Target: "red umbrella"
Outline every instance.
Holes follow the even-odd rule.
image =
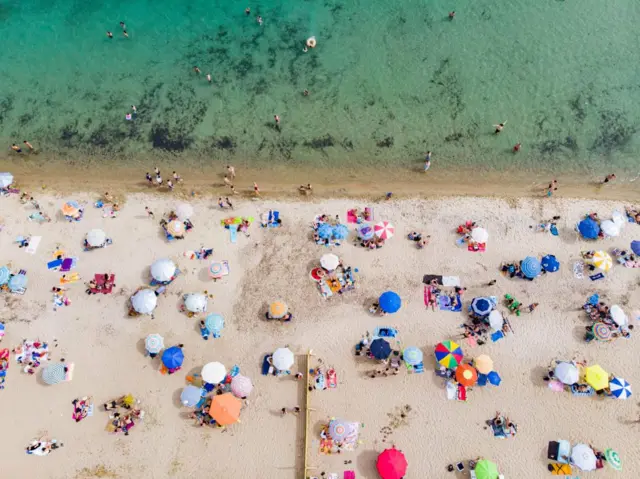
[[[382,479],[402,479],[406,474],[408,464],[404,454],[400,451],[394,448],[384,450],[378,457],[377,462],[377,470]]]

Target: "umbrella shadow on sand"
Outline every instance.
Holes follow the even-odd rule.
[[[172,402],[175,407],[181,410],[185,408],[181,400],[181,395],[184,388],[180,387],[182,388],[176,389],[172,395]]]
[[[357,467],[360,473],[365,477],[378,477],[376,465],[377,459],[379,452],[369,449],[358,454],[356,459]]]
[[[209,271],[209,266],[204,266],[206,267],[201,268],[199,272],[198,273],[198,279],[203,282],[208,283],[215,283],[215,282],[211,277]]]
[[[547,388],[547,382],[543,378],[548,374],[548,368],[540,366],[535,366],[531,371],[530,378],[532,383],[537,386],[543,387]]]
[[[146,340],[147,339],[143,338],[136,343],[136,349],[144,356],[148,356],[148,353],[146,349]]]
[[[152,278],[151,274],[150,267],[146,267],[142,270],[140,278],[141,284],[145,284],[145,285],[149,284]]]

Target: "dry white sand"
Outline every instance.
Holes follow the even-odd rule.
[[[624,462],[624,473],[608,469],[580,477],[636,478],[640,469],[640,424],[629,424],[639,416],[637,401],[578,397],[549,391],[541,379],[549,360],[576,356],[597,363],[640,388],[639,337],[604,344],[582,342],[585,320],[579,309],[587,296],[599,291],[608,302],[621,304],[628,313],[640,308],[639,271],[617,267],[600,283],[574,279],[570,266],[582,249],[624,247],[640,236],[640,226],[628,225],[618,239],[595,244],[578,241],[572,227],[582,214],[592,209],[605,218],[622,203],[579,200],[511,201],[477,198],[454,198],[431,201],[402,201],[374,205],[376,218],[394,221],[398,234],[382,249],[370,253],[348,242],[332,250],[360,271],[357,291],[324,301],[308,273],[327,249],[310,241],[310,222],[317,213],[345,216],[354,201],[292,202],[244,202],[235,213],[255,216],[271,207],[280,210],[285,226],[266,230],[253,225],[250,239],[239,233],[237,244],[230,244],[228,232],[220,226],[220,219],[227,215],[205,200],[195,201],[194,229],[184,241],[166,242],[156,221],[176,203],[171,199],[132,194],[117,219],[106,219],[90,205],[80,223],[68,223],[57,215],[66,197],[39,198],[43,209],[55,217],[52,223],[40,225],[26,221],[32,206],[21,206],[16,198],[0,198],[0,211],[5,225],[0,237],[0,263],[27,270],[30,282],[25,296],[2,294],[0,314],[8,329],[2,347],[15,347],[24,338],[58,341],[52,359],[66,358],[76,364],[74,381],[46,387],[37,377],[23,374],[12,357],[5,390],[0,391],[1,477],[89,478],[187,477],[302,478],[304,415],[280,417],[280,408],[304,404],[304,383],[259,375],[263,355],[287,344],[297,353],[300,367],[309,348],[338,371],[338,388],[312,394],[310,463],[321,471],[342,473],[351,459],[358,478],[376,478],[376,455],[392,443],[405,452],[410,464],[407,478],[447,478],[446,464],[483,455],[495,461],[508,479],[548,477],[546,455],[547,441],[561,438],[618,450]],[[421,278],[426,273],[460,276],[467,290],[464,308],[475,295],[514,293],[522,302],[540,302],[536,313],[511,320],[516,333],[499,342],[464,351],[470,357],[487,352],[504,380],[500,388],[475,388],[466,403],[446,400],[442,382],[433,375],[433,345],[458,335],[463,313],[425,311]],[[240,367],[254,381],[255,389],[239,423],[224,431],[194,427],[177,401],[186,374],[213,360]],[[425,352],[425,374],[372,379],[365,376],[376,364],[355,359],[352,348],[364,332],[385,325],[399,328],[402,344],[419,346]],[[82,282],[70,286],[72,305],[53,312],[51,287],[58,284],[60,273],[45,269],[57,244],[79,259],[77,270],[86,281],[95,273],[109,271],[117,274],[117,291],[111,296],[85,296]],[[71,418],[71,400],[89,394],[98,404],[129,392],[140,398],[147,417],[127,437],[105,433],[107,415],[100,410],[77,425]],[[148,282],[151,261],[168,255],[185,271],[161,298],[154,319],[127,317],[127,302],[132,291]],[[205,290],[215,295],[208,311],[222,313],[227,322],[221,339],[202,341],[195,321],[178,312],[181,293]],[[333,416],[364,423],[358,451],[330,457],[318,455],[320,424]],[[557,254],[563,269],[531,282],[504,279],[497,271],[500,262],[547,253]],[[159,374],[158,364],[143,355],[142,340],[151,332],[163,334],[167,345],[185,343],[184,369],[171,377]],[[491,235],[486,254],[476,254],[456,247],[454,227],[469,218],[485,226]],[[231,275],[214,284],[207,277],[208,261],[186,260],[181,253],[202,245],[216,249],[212,258],[230,261]],[[389,288],[399,292],[404,302],[399,314],[374,319],[366,311],[373,298]],[[483,425],[499,409],[520,426],[516,439],[495,440]],[[44,458],[24,454],[28,441],[46,431],[66,446]],[[269,301],[280,298],[288,303],[296,316],[292,323],[265,322],[263,314]],[[115,243],[104,249],[83,253],[82,240],[89,228],[103,228]],[[561,215],[559,237],[533,232],[529,226],[554,215]],[[12,242],[17,235],[42,235],[38,251],[32,257]],[[413,410],[384,443],[382,430],[405,404]],[[432,236],[431,244],[421,252],[403,236],[414,228]],[[145,217],[145,204],[155,212],[156,222]],[[493,278],[499,282],[490,289],[482,286]],[[75,198],[92,203],[87,195]]]

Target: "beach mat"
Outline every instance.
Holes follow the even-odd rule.
[[[35,254],[42,239],[42,237],[40,236],[32,236],[30,239],[29,244],[30,245],[25,248],[25,252],[26,252],[33,255]]]
[[[62,261],[61,259],[57,259],[47,263],[47,267],[49,270],[53,269],[58,268],[62,265]]]
[[[348,210],[347,213],[346,217],[347,219],[347,223],[353,223],[353,224],[357,223],[357,217],[353,212],[353,210]]]
[[[548,468],[552,475],[563,476],[571,475],[573,472],[571,466],[567,464],[555,463],[550,463]]]
[[[430,284],[432,280],[436,280],[436,284],[448,287],[453,287],[460,286],[460,278],[456,276],[447,276],[428,274],[424,274],[422,281],[425,284]]]
[[[231,224],[233,225],[229,225],[230,239],[231,243],[233,244],[237,243],[237,225]]]
[[[602,273],[597,273],[597,274],[589,276],[589,277],[591,281],[595,281],[606,278],[604,277],[606,276]]]
[[[477,245],[477,249],[475,248],[473,244],[469,244],[468,247],[468,251],[473,252],[486,252],[486,244],[484,243],[478,243]]]

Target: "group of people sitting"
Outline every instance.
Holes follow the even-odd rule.
[[[505,438],[510,437],[515,437],[517,433],[517,425],[511,422],[509,418],[504,416],[498,411],[497,411],[495,416],[491,419],[487,421],[487,425],[491,427],[495,437]]]
[[[630,268],[640,268],[640,258],[631,251],[625,250],[621,250],[617,248],[612,250],[612,254],[621,265]]]
[[[144,412],[136,406],[140,403],[132,395],[126,395],[104,404],[105,411],[115,411],[109,416],[110,420],[108,431],[114,433],[123,432],[125,436],[129,434],[130,429],[134,427],[136,422],[143,419],[144,415]],[[125,413],[121,415],[120,408],[124,409]]]
[[[415,242],[418,249],[422,249],[429,244],[430,239],[430,235],[427,235],[423,237],[422,233],[416,232],[415,231],[408,234],[408,239]]]
[[[597,300],[597,296],[594,296],[583,305],[583,309],[587,315],[591,324],[585,327],[586,331],[585,336],[585,341],[590,342],[596,338],[593,329],[594,324],[599,323],[605,324],[611,332],[611,339],[617,339],[621,337],[628,339],[631,337],[631,332],[635,325],[618,325],[611,315],[610,308],[606,303]]]
[[[640,208],[628,207],[624,210],[626,210],[627,217],[633,222],[637,223],[635,224],[640,224]]]
[[[370,239],[361,239],[360,242],[360,246],[368,249],[373,250],[378,249],[383,247],[385,243],[385,240],[376,236],[374,236]]]

